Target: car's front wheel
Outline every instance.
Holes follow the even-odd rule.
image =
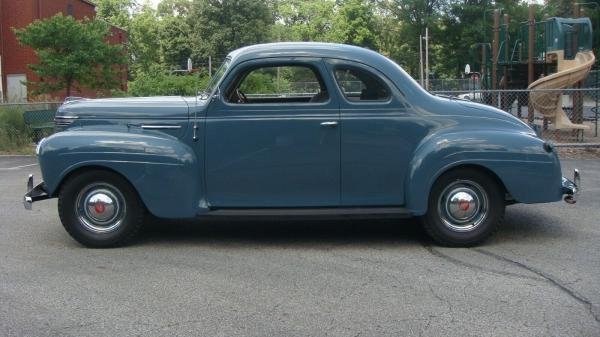
[[[472,246],[486,239],[498,228],[504,218],[505,205],[503,188],[489,175],[482,171],[472,168],[454,169],[444,174],[437,179],[430,193],[427,213],[421,218],[427,232],[436,242],[448,246]]]
[[[61,222],[69,234],[76,240],[85,246],[97,248],[119,246],[126,243],[136,235],[142,225],[145,209],[136,192],[126,179],[115,173],[103,170],[89,170],[68,178],[63,185],[59,194],[58,209]]]

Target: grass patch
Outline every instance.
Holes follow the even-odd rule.
[[[29,129],[25,124],[23,118],[23,110],[18,107],[0,107],[0,153],[7,154],[19,153],[20,154],[29,154],[33,153],[31,133]]]
[[[1,151],[0,149],[0,155],[35,155],[35,146],[33,145],[25,145],[27,146],[13,148],[9,151]]]

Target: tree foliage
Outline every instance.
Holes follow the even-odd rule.
[[[273,27],[273,34],[272,39],[275,41],[315,41],[328,42],[333,41],[333,36],[330,34],[334,24],[334,18],[335,2],[331,1],[315,1],[293,0],[282,0],[278,2],[275,14],[276,18],[275,24]]]
[[[40,82],[30,82],[36,89],[33,94],[51,93],[65,89],[68,97],[73,87],[85,87],[95,89],[108,89],[117,88],[120,83],[119,77],[120,73],[118,65],[125,63],[125,57],[121,46],[108,44],[106,40],[109,33],[109,26],[105,22],[97,20],[89,20],[77,21],[72,17],[59,14],[48,19],[36,21],[22,29],[15,30],[16,35],[22,45],[27,45],[34,49],[40,62],[28,66],[40,77]]]
[[[155,71],[157,65],[168,74],[174,69],[184,69],[188,57],[192,57],[195,67],[206,72],[208,56],[212,57],[214,67],[218,66],[228,52],[234,49],[255,43],[285,41],[318,41],[354,44],[378,51],[396,61],[415,77],[419,75],[419,38],[428,28],[430,75],[439,78],[459,78],[466,63],[471,64],[474,70],[481,70],[481,49],[484,44],[489,60],[492,35],[493,9],[500,9],[502,14],[509,14],[511,38],[516,39],[520,24],[527,20],[527,2],[520,0],[263,0],[161,0],[156,10],[145,5],[145,0],[95,0],[99,5],[98,14],[109,22],[128,29],[131,78],[135,82],[139,77],[147,81],[151,79],[147,74]],[[553,16],[572,16],[573,0],[545,0],[545,5],[536,5],[536,19],[541,20]],[[600,43],[600,0],[591,0],[599,5],[586,5],[585,14],[591,17],[594,25],[594,44]]]
[[[130,59],[130,68],[134,76],[140,73],[143,73],[154,65],[162,64],[161,45],[162,44],[161,37],[162,28],[159,20],[156,15],[156,11],[146,5],[137,13],[132,18],[128,27],[128,33],[129,41],[128,48]]]
[[[97,16],[118,27],[123,28],[127,28],[130,20],[131,16],[130,12],[137,4],[135,0],[95,0],[96,10]]]
[[[192,96],[202,89],[206,87],[208,81],[208,77],[206,73],[196,74],[177,74],[173,73],[161,66],[153,66],[145,72],[139,73],[134,81],[130,82],[129,87],[129,94],[133,96],[149,96],[172,95]]]
[[[239,47],[268,41],[270,34],[269,28],[274,22],[273,12],[268,4],[262,1],[248,0],[223,1],[219,0],[194,0],[192,5],[189,17],[189,23],[192,28],[192,54],[197,59],[204,59],[210,56],[224,56],[230,51]]]

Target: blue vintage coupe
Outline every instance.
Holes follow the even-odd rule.
[[[552,145],[541,140],[527,124],[505,112],[492,107],[451,98],[437,97],[423,90],[399,65],[374,51],[346,45],[319,43],[278,43],[249,46],[230,53],[205,90],[196,97],[168,97],[67,100],[56,113],[56,133],[40,142],[37,151],[44,181],[34,187],[31,175],[24,201],[28,209],[34,201],[58,197],[58,210],[63,226],[78,242],[91,247],[121,246],[137,234],[148,212],[159,218],[189,218],[210,216],[335,215],[420,217],[427,232],[440,244],[454,246],[476,245],[491,234],[501,223],[506,205],[517,203],[540,203],[564,200],[573,203],[577,194],[578,172],[572,181],[562,177],[560,163]]]

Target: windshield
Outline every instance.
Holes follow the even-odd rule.
[[[228,68],[230,63],[230,59],[228,57],[213,75],[210,80],[205,90],[204,91],[202,96],[208,96],[213,93]]]

